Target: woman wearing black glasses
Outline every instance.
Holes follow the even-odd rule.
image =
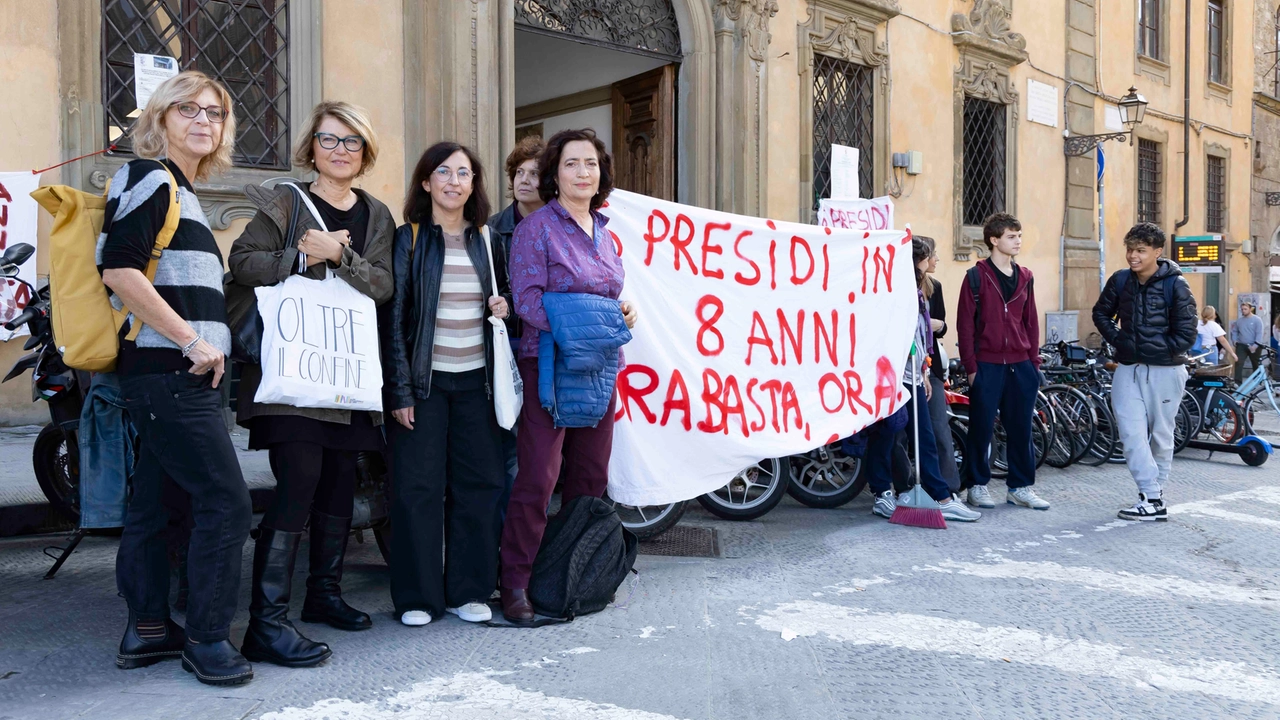
[[[250,429],[250,449],[267,449],[277,484],[275,498],[257,530],[249,624],[241,652],[249,659],[293,667],[315,666],[330,656],[329,646],[306,639],[287,619],[296,553],[304,527],[310,517],[310,571],[301,620],[324,623],[346,631],[371,628],[370,616],[345,604],[339,586],[352,516],[358,452],[383,450],[380,413],[328,409],[312,409],[252,402],[261,379],[261,367],[247,363],[243,368],[237,404],[237,423]],[[299,210],[293,236],[285,236],[302,194],[282,183],[270,189],[250,185],[245,192],[261,208],[232,247],[229,257],[228,313],[234,327],[250,308],[254,287],[274,285],[293,274],[324,280],[327,269],[381,305],[392,296],[391,255],[394,220],[386,205],[352,184],[376,163],[378,141],[365,110],[342,101],[318,104],[295,148],[294,163],[317,172],[316,181],[302,187],[328,230],[322,230],[305,204]]]

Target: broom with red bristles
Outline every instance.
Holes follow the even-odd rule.
[[[890,518],[890,523],[916,527],[936,529],[946,529],[946,523],[939,505],[923,488],[921,482],[921,476],[919,437],[919,408],[915,404],[917,381],[920,375],[920,367],[918,363],[917,346],[913,343],[910,355],[913,371],[912,375],[911,392],[913,427],[913,440],[915,452],[915,469],[916,483],[910,491],[898,497],[895,510]]]

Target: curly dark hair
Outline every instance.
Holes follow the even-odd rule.
[[[530,160],[538,160],[546,148],[546,142],[539,136],[531,135],[522,138],[508,156],[505,162],[505,169],[509,181],[507,191],[510,196],[515,192],[513,186],[516,173],[520,166]]]
[[[991,215],[984,220],[983,239],[989,249],[993,249],[993,240],[1002,237],[1006,231],[1022,231],[1021,222],[1009,213],[999,212]]]
[[[423,224],[432,222],[432,204],[430,194],[423,186],[434,171],[455,153],[460,151],[468,158],[473,176],[471,194],[464,207],[463,216],[466,221],[477,228],[489,219],[490,207],[484,183],[484,172],[479,157],[470,148],[454,142],[444,141],[431,146],[424,152],[415,168],[409,185],[404,207],[404,215],[406,222]]]
[[[550,138],[539,160],[539,170],[540,174],[539,193],[544,202],[549,202],[560,195],[557,180],[560,162],[564,147],[570,142],[585,141],[592,143],[597,151],[600,173],[600,180],[598,190],[591,200],[591,210],[598,210],[604,203],[613,188],[613,174],[612,159],[604,144],[598,137],[594,130],[587,128],[578,130],[564,130],[557,133]]]
[[[1135,224],[1126,234],[1124,240],[1126,247],[1131,247],[1135,245],[1146,245],[1156,249],[1163,249],[1166,241],[1166,234],[1156,223],[1146,222]]]

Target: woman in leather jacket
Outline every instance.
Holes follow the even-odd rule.
[[[384,326],[384,404],[396,420],[388,425],[392,495],[391,591],[396,613],[406,626],[423,626],[447,611],[469,622],[485,622],[492,617],[486,603],[497,582],[499,525],[497,508],[505,488],[499,431],[492,395],[493,351],[487,316],[506,320],[511,306],[504,253],[492,252],[492,274],[486,221],[490,214],[483,169],[472,149],[444,141],[426,149],[414,172],[403,214],[408,222],[397,230],[394,249],[394,288],[390,323]]]

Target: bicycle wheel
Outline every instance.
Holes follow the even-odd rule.
[[[1051,467],[1064,468],[1079,460],[1088,452],[1094,441],[1097,431],[1097,417],[1093,402],[1081,391],[1068,385],[1052,385],[1042,390],[1054,414],[1056,431],[1050,444],[1046,460]]]
[[[1093,441],[1079,462],[1090,467],[1097,467],[1107,462],[1113,452],[1118,441],[1118,432],[1114,416],[1106,399],[1100,394],[1092,391],[1087,394],[1094,409],[1096,421],[1096,433]]]
[[[1235,399],[1224,393],[1214,393],[1204,410],[1203,429],[1210,437],[1219,442],[1230,444],[1234,443],[1245,435],[1250,433],[1244,410]]]
[[[1245,400],[1243,404],[1245,416],[1250,428],[1267,435],[1280,435],[1280,388],[1272,387],[1264,384],[1253,391]]]
[[[1180,404],[1175,418],[1174,453],[1178,453],[1186,447],[1192,437],[1193,423],[1191,416],[1185,404]]]
[[[1180,404],[1181,407],[1187,414],[1190,433],[1188,440],[1197,436],[1202,432],[1203,428],[1204,414],[1198,397],[1192,392],[1186,391],[1183,395]]]

